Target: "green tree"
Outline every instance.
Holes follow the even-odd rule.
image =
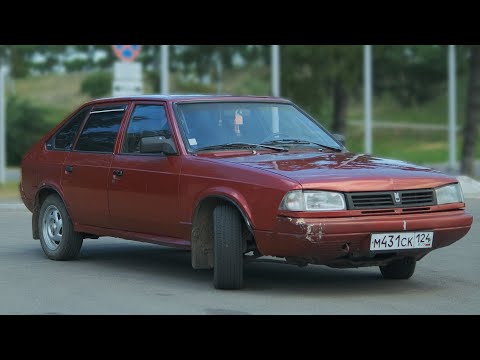
[[[346,113],[349,100],[355,93],[361,81],[361,45],[294,45],[281,47],[282,67],[282,94],[292,99],[314,115],[325,114],[324,110],[328,101],[331,105],[332,127],[333,132],[346,134]]]
[[[9,56],[10,48],[8,45],[0,45],[0,65],[6,63]]]
[[[67,45],[4,45],[0,47],[0,61],[2,61],[9,64],[11,68],[11,76],[15,78],[21,78],[29,75],[31,70],[35,69],[43,73],[51,72],[55,66],[61,63],[61,58],[67,49]],[[34,55],[40,55],[44,57],[44,61],[33,62]]]
[[[467,95],[467,101],[466,120],[464,126],[464,139],[462,151],[461,172],[468,175],[473,176],[475,175],[475,148],[478,132],[478,123],[480,120],[480,45],[470,45],[470,56],[469,73]]]
[[[374,80],[375,92],[377,95],[386,92],[392,94],[397,102],[404,106],[422,104],[438,95],[445,89],[440,86],[445,84],[447,74],[446,69],[447,47],[442,45],[376,45],[373,47],[374,69]]]
[[[15,78],[21,78],[27,76],[29,73],[31,65],[31,59],[35,51],[36,46],[32,45],[12,45],[9,50],[9,61],[11,68],[11,76]]]
[[[222,74],[223,70],[231,69],[236,66],[240,67],[245,66],[248,62],[257,61],[264,64],[266,57],[265,46],[255,45],[182,45],[174,47],[173,56],[173,66],[174,70],[178,69],[188,74],[196,74],[197,80],[206,75],[215,81],[221,81]]]

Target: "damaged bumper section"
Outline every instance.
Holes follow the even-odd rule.
[[[255,236],[258,249],[263,255],[284,257],[294,263],[303,264],[307,263],[320,264],[335,267],[354,267],[383,265],[400,256],[409,256],[419,260],[433,250],[447,246],[457,241],[467,234],[474,218],[463,210],[422,214],[395,216],[372,216],[329,218],[299,218],[278,216],[273,231],[255,231]],[[407,232],[432,231],[434,235],[432,247],[424,249],[408,249],[381,251],[370,251],[371,233]]]

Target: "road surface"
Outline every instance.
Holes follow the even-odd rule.
[[[338,270],[320,266],[299,267],[269,263],[247,264],[245,273],[246,289],[239,291],[218,291],[212,287],[212,270],[196,271],[191,268],[189,253],[159,246],[109,238],[86,240],[79,260],[67,262],[49,261],[43,254],[39,242],[31,239],[30,227],[31,221],[30,214],[20,206],[0,207],[0,314],[480,314],[480,224],[477,219],[470,233],[462,240],[447,248],[436,250],[418,263],[415,275],[408,281],[383,280],[377,268]],[[478,220],[480,213],[480,200],[469,200],[468,207]]]

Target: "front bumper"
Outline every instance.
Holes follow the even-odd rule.
[[[347,260],[364,259],[374,259],[378,253],[370,252],[370,237],[372,232],[434,231],[433,248],[423,249],[393,250],[387,253],[382,252],[382,256],[387,255],[395,256],[400,254],[414,257],[418,260],[434,249],[447,246],[459,240],[467,234],[472,224],[473,216],[462,210],[449,211],[410,215],[378,216],[371,216],[340,218],[297,218],[278,216],[273,231],[254,231],[258,250],[264,255],[292,258],[301,258],[313,263],[329,265],[340,259]]]

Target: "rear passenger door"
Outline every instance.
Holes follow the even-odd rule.
[[[109,205],[112,224],[114,228],[133,232],[177,238],[179,233],[178,185],[181,161],[181,157],[174,155],[167,156],[162,153],[140,153],[140,138],[160,136],[168,140],[175,148],[175,144],[164,104],[159,102],[153,103],[147,103],[137,102],[134,107],[127,125],[120,152],[115,155],[111,166],[109,186]]]
[[[109,172],[116,140],[127,105],[123,104],[115,104],[107,105],[103,104],[93,108],[90,113],[71,152],[66,156],[62,177],[62,185],[65,199],[74,222],[83,225],[99,227],[109,227],[109,219],[107,189],[108,183],[110,181]]]

